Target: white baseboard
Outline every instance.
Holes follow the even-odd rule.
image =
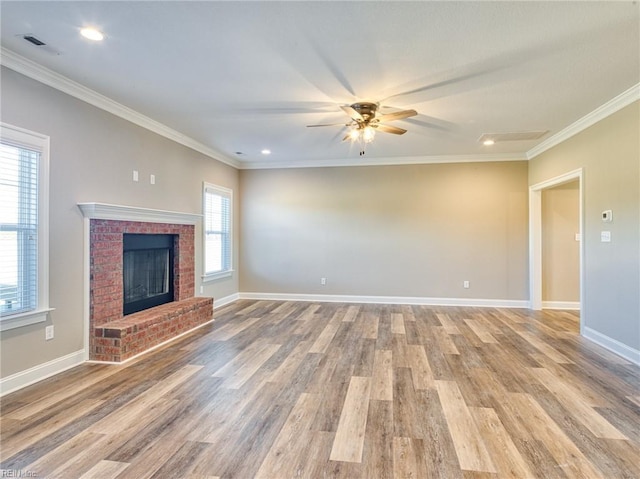
[[[217,308],[225,306],[234,302],[240,299],[240,293],[235,293],[233,294],[222,298],[216,299],[214,299],[214,311],[215,313],[215,308]]]
[[[85,358],[85,351],[83,349],[31,368],[0,379],[0,397],[60,373],[83,363]]]
[[[575,310],[580,310],[580,302],[570,301],[542,301],[542,309],[554,309]]]
[[[593,342],[626,359],[635,364],[640,366],[640,351],[618,341],[590,328],[585,326],[583,330],[583,336]]]
[[[239,299],[294,301],[327,302],[361,303],[382,304],[430,305],[437,306],[457,306],[480,307],[521,308],[529,308],[529,301],[525,300],[476,299],[472,298],[441,298],[419,297],[385,296],[332,295],[314,294],[261,293],[251,292],[239,293]]]

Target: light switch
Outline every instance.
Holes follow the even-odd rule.
[[[611,232],[609,231],[601,231],[601,242],[611,242]]]
[[[154,174],[151,174],[150,177],[150,184],[153,185],[155,184],[156,178]]]
[[[581,242],[581,235],[580,233],[576,233],[575,236],[575,241],[579,242],[580,240]]]
[[[133,180],[134,182],[138,182],[139,180],[139,174],[137,170],[133,170]]]

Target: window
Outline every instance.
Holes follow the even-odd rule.
[[[231,236],[232,198],[232,191],[212,184],[204,183],[203,193],[204,199],[204,279],[214,279],[230,275],[232,271],[232,240]]]
[[[48,310],[48,200],[48,137],[40,135],[1,123],[0,128],[0,331],[44,321]]]

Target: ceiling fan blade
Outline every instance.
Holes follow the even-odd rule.
[[[341,106],[341,109],[348,115],[353,119],[357,121],[364,121],[364,119],[360,113],[350,106],[343,105],[345,106]]]
[[[307,127],[318,127],[335,126],[348,126],[348,124],[342,123],[335,123],[333,124],[323,124],[307,125]]]
[[[418,114],[416,110],[403,110],[401,111],[395,112],[387,114],[377,115],[376,118],[380,123],[384,122],[397,120],[414,116]]]
[[[407,132],[407,130],[387,125],[386,125],[379,124],[375,126],[376,130],[383,131],[383,132],[401,135]]]

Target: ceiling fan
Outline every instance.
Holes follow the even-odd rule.
[[[376,131],[380,131],[393,134],[400,135],[404,134],[408,130],[384,124],[391,121],[398,120],[414,116],[418,114],[415,110],[404,110],[386,114],[382,114],[378,112],[379,103],[370,102],[360,102],[350,105],[344,105],[340,108],[352,119],[347,123],[308,125],[308,127],[313,127],[336,126],[341,125],[349,127],[350,131],[343,139],[343,141],[350,140],[355,141],[359,140],[364,143],[370,143],[374,139]],[[365,153],[362,150],[361,155]]]

